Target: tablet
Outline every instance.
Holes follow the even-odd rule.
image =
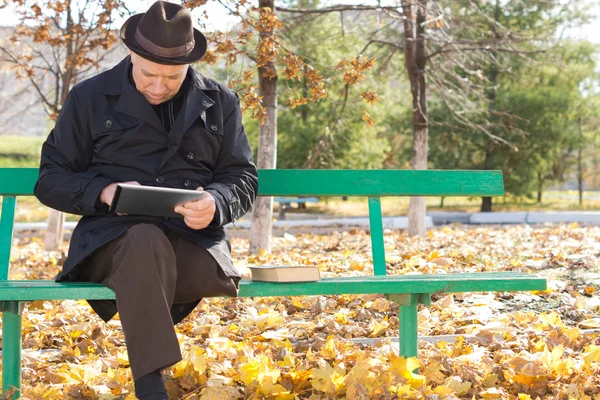
[[[183,215],[175,212],[174,208],[179,205],[202,198],[204,192],[195,190],[178,189],[159,187],[124,184],[117,184],[117,186],[110,210],[111,212],[124,213],[132,215],[158,216],[163,217],[183,218]]]

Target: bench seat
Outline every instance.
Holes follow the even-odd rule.
[[[423,274],[323,278],[319,281],[298,283],[275,283],[244,280],[240,282],[240,297],[299,296],[316,295],[371,294],[455,293],[464,292],[546,290],[546,279],[529,274],[516,272],[485,272],[481,273]],[[53,281],[24,281],[13,280],[0,282],[0,301],[69,300],[88,299],[93,300],[114,299],[113,291],[99,284],[89,283],[57,283]]]

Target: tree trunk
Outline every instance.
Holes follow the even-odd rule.
[[[491,159],[492,155],[491,154],[493,150],[493,143],[490,143],[487,147],[484,162],[484,169],[487,170],[491,169]],[[482,197],[482,202],[480,210],[482,212],[491,212],[493,203],[492,202],[492,197]]]
[[[490,197],[483,197],[480,211],[483,212],[491,212],[492,210],[492,198]]]
[[[267,113],[264,124],[259,124],[259,143],[257,165],[258,169],[276,169],[277,137],[277,76],[269,77],[267,72],[275,71],[275,65],[271,62],[258,68],[259,80],[259,96],[262,96],[262,101]],[[258,197],[253,208],[249,250],[251,254],[256,253],[261,249],[269,253],[271,252],[273,197]],[[269,7],[274,11],[274,0],[259,0],[259,8]],[[261,41],[270,36],[272,32],[261,32]]]
[[[578,161],[578,181],[579,203],[579,207],[583,206],[583,163],[582,159],[583,149],[583,139],[581,125],[581,116],[578,119],[579,138]]]
[[[440,208],[444,208],[444,201],[445,197],[443,196],[442,195],[440,202]]]
[[[70,0],[68,0],[64,3],[67,10],[67,24],[66,28],[69,38],[66,48],[66,60],[64,72],[62,75],[62,86],[60,92],[56,94],[57,98],[57,103],[62,106],[66,101],[75,72],[72,67],[67,67],[72,64],[72,59],[74,52],[75,44],[73,40],[73,28],[74,24],[71,12]],[[48,223],[45,239],[45,249],[48,251],[54,251],[59,249],[62,244],[64,233],[65,214],[59,211],[51,209],[49,214]]]
[[[493,121],[495,117],[496,87],[498,79],[499,69],[496,61],[498,56],[495,47],[495,41],[492,43],[491,56],[491,62],[488,73],[489,83],[489,87],[486,89],[488,101],[488,117],[489,121]],[[501,16],[501,10],[500,0],[496,0],[494,18],[494,22],[489,24],[489,28],[494,34],[494,39],[496,40],[500,40],[500,36],[497,30],[497,25]],[[490,170],[492,167],[492,161],[491,157],[495,144],[492,140],[487,146],[486,151],[484,165],[484,170]],[[492,197],[482,197],[481,212],[492,212]],[[493,132],[495,124],[492,124],[489,129]]]
[[[541,172],[538,172],[538,183],[537,200],[537,204],[541,204],[542,203],[543,183],[543,177]]]
[[[427,8],[427,0],[420,0],[413,2],[402,0],[402,6],[404,15],[405,45],[405,63],[411,87],[413,102],[412,118],[413,128],[413,148],[412,169],[427,169],[428,147],[428,115],[425,68],[426,64],[425,39]],[[408,214],[409,221],[408,232],[409,236],[425,236],[425,223],[426,205],[424,197],[411,197]]]
[[[45,249],[48,251],[54,251],[59,249],[62,244],[64,233],[64,227],[65,215],[61,212],[50,208],[47,231],[45,237]]]

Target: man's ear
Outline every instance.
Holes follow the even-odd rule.
[[[131,61],[132,63],[136,60],[137,54],[136,54],[131,50],[129,50]]]

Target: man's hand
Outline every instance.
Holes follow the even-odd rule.
[[[118,183],[111,183],[103,189],[100,195],[100,202],[106,204],[110,207],[114,198],[115,193],[116,189]],[[120,183],[134,185],[142,185],[136,181],[129,181],[127,182],[118,182]],[[126,214],[116,213],[120,216]]]
[[[210,193],[205,192],[202,198],[198,200],[185,203],[181,206],[177,206],[174,211],[183,215],[184,217],[184,221],[188,227],[197,230],[207,227],[210,223],[213,220],[216,208],[214,197]],[[203,187],[200,187],[195,190],[203,191]]]

